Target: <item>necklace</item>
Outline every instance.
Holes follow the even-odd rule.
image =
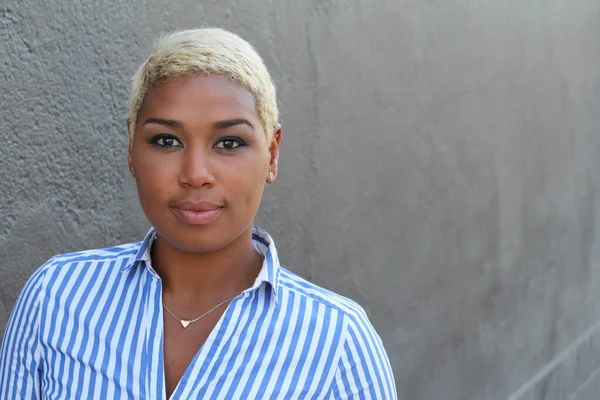
[[[167,306],[163,304],[163,308],[176,320],[184,327],[182,328],[186,328],[191,324],[198,321],[206,316],[218,308],[227,303],[233,300],[233,299],[238,296],[235,296],[223,301],[212,308],[200,316],[194,319],[190,320],[188,320],[182,319],[176,316]]]

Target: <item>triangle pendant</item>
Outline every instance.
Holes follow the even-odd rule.
[[[188,325],[189,327],[190,321],[186,320],[180,320],[180,322],[183,327],[183,328],[187,328]]]

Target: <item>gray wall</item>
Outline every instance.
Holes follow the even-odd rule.
[[[597,399],[600,395],[600,239],[597,232],[600,212],[599,148],[600,108],[600,2],[596,0],[461,0],[347,0],[259,1],[135,0],[80,1],[3,0],[0,10],[0,131],[3,137],[0,164],[0,328],[4,326],[22,283],[38,265],[53,254],[141,239],[147,227],[126,169],[126,102],[129,79],[160,31],[208,25],[228,27],[255,43],[278,82],[284,130],[281,178],[266,194],[259,222],[276,237],[284,263],[297,273],[363,303],[389,350],[401,399]]]

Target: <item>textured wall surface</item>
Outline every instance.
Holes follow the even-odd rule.
[[[390,352],[401,399],[600,399],[600,238],[597,231],[600,212],[600,6],[599,0],[495,1],[445,0],[251,0],[89,0],[3,0],[0,4],[0,132],[2,136],[0,202],[0,331],[27,276],[53,254],[141,239],[147,228],[125,165],[128,81],[159,32],[208,24],[230,28],[255,43],[278,83],[284,129],[280,179],[268,190],[258,222],[275,236],[285,265],[299,274],[363,303]]]

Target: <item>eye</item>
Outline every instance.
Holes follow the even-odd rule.
[[[246,144],[242,139],[233,137],[225,137],[227,138],[223,138],[216,143],[218,144],[215,144],[214,148],[225,150],[233,150],[246,145]]]
[[[151,143],[156,145],[160,147],[166,148],[179,147],[184,147],[181,143],[175,136],[163,134],[164,135],[158,135],[153,138],[152,137]]]

